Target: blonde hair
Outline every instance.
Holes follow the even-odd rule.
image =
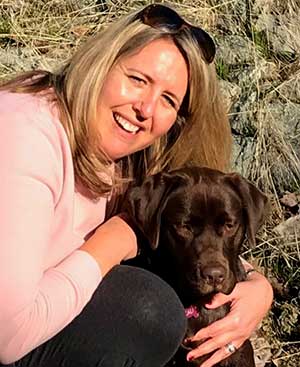
[[[138,174],[142,177],[157,172],[162,169],[170,170],[191,163],[226,170],[229,164],[231,147],[231,136],[228,120],[220,99],[214,64],[208,65],[201,56],[201,51],[186,28],[177,34],[171,35],[162,30],[152,28],[138,21],[133,21],[135,12],[120,19],[82,45],[70,60],[56,74],[38,70],[26,73],[4,84],[0,89],[8,89],[15,92],[36,93],[54,89],[56,102],[59,108],[61,121],[68,136],[74,163],[75,178],[85,185],[93,196],[97,197],[109,193],[117,184],[133,178]],[[175,123],[166,135],[158,139],[148,148],[121,159],[117,162],[114,174],[110,170],[111,161],[98,147],[90,142],[100,138],[92,121],[96,121],[98,100],[106,77],[110,70],[122,57],[135,53],[150,42],[163,37],[171,37],[187,61],[189,72],[189,87]],[[111,176],[112,180],[100,179],[106,175]]]

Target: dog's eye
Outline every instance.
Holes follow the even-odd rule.
[[[226,222],[225,224],[225,228],[230,231],[234,229],[236,227],[236,223],[232,222]]]
[[[183,224],[181,223],[179,224],[173,224],[173,226],[177,234],[181,236],[187,237],[192,235],[192,229],[191,225],[187,224]]]

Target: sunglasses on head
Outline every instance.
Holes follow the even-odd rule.
[[[178,14],[178,13],[170,8],[163,5],[153,4],[146,7],[142,10],[136,14],[135,20],[139,20],[143,23],[153,28],[162,29],[171,34],[177,33],[185,28],[189,30],[192,37],[197,43],[199,47],[202,51],[204,57],[207,63],[211,63],[215,57],[216,49],[214,42],[210,36],[204,30],[199,27],[194,26],[188,23],[182,18]]]

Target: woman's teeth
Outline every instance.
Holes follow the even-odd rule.
[[[121,117],[120,115],[116,114],[114,114],[114,117],[117,123],[126,131],[130,133],[136,134],[139,129],[140,128],[132,124],[126,120]]]

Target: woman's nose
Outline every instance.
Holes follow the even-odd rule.
[[[135,111],[141,118],[146,119],[152,118],[155,112],[157,101],[157,96],[148,94],[139,98],[139,99],[135,104],[134,102],[133,107]]]

